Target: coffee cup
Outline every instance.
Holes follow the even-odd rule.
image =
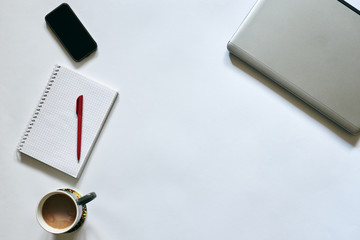
[[[81,197],[77,192],[71,189],[58,189],[47,194],[41,199],[38,205],[36,214],[39,224],[47,231],[54,234],[59,234],[64,233],[71,232],[75,230],[82,224],[86,217],[87,209],[85,204],[93,200],[97,195],[93,192],[88,194]]]

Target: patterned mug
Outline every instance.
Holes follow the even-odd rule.
[[[39,224],[47,231],[54,234],[68,233],[77,230],[84,222],[87,215],[87,210],[86,203],[92,201],[97,195],[93,192],[88,194],[84,196],[82,196],[74,190],[67,188],[63,188],[51,192],[45,195],[40,201],[38,205],[36,214]]]

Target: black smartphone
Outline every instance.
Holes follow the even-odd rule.
[[[45,16],[45,20],[48,25],[52,30],[60,41],[64,47],[69,53],[74,60],[78,62],[82,60],[88,56],[92,53],[97,49],[97,44],[67,3],[63,3]]]

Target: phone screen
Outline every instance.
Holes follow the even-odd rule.
[[[97,44],[77,17],[68,4],[64,3],[58,7],[48,14],[46,15],[45,20],[49,26],[58,38],[62,44],[72,57],[76,61],[78,62],[88,56],[97,49]]]

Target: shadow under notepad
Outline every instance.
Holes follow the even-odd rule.
[[[23,163],[33,168],[45,173],[50,176],[59,179],[69,185],[74,186],[76,185],[79,180],[79,178],[74,178],[54,168],[35,159],[25,154],[18,152],[17,153],[17,158]]]
[[[279,85],[272,81],[261,73],[240,59],[230,53],[227,53],[233,66],[237,67],[239,69],[260,82],[267,87],[304,112],[313,119],[319,122],[345,141],[355,147],[360,137],[359,135],[352,135],[332,121],[301,100]]]

